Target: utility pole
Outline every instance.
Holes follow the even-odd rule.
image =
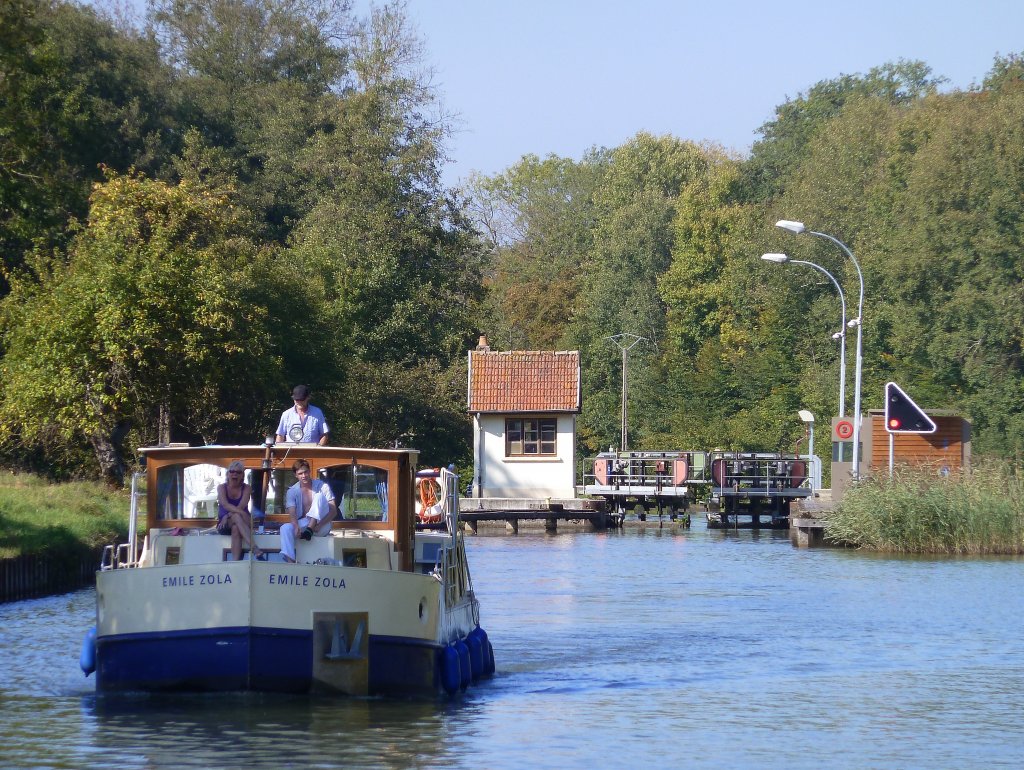
[[[629,333],[621,333],[604,338],[620,348],[622,355],[622,363],[621,426],[620,424],[621,438],[620,452],[626,452],[628,447],[628,419],[627,398],[628,394],[627,373],[627,355],[630,350],[642,341],[650,341],[643,337]]]

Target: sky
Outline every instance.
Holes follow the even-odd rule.
[[[499,173],[527,154],[580,158],[590,147],[616,147],[641,131],[719,144],[745,154],[757,137],[757,128],[773,118],[775,108],[820,81],[859,72],[899,59],[920,60],[949,82],[946,88],[965,89],[984,80],[996,56],[1024,52],[1024,0],[891,0],[760,2],[735,0],[408,0],[407,13],[424,44],[424,63],[434,68],[434,82],[447,112],[456,115],[456,132],[449,142],[445,182],[454,186],[474,171],[487,175]],[[355,0],[355,11],[366,12],[370,0]]]

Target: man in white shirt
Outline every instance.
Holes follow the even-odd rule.
[[[325,446],[328,441],[329,427],[321,410],[309,403],[310,389],[305,385],[296,385],[292,392],[293,406],[282,413],[276,433],[276,439],[278,443],[287,441],[295,443],[314,443]]]
[[[282,556],[287,562],[294,563],[296,559],[295,542],[296,534],[301,532],[301,538],[308,540],[315,536],[322,537],[328,535],[331,529],[331,523],[337,516],[338,512],[333,493],[329,485],[324,480],[312,478],[309,463],[302,458],[293,463],[292,469],[298,481],[286,492],[286,512],[292,520],[282,526],[280,530]]]

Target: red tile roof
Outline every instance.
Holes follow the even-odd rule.
[[[496,352],[475,350],[469,352],[469,388],[468,407],[470,412],[578,412],[580,408],[580,360],[578,351],[510,351]]]

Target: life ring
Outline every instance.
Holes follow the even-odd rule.
[[[849,420],[840,420],[836,426],[836,434],[839,439],[844,440],[851,438],[854,431],[854,426]]]
[[[417,479],[419,502],[417,506],[417,514],[420,522],[426,524],[436,524],[441,522],[443,518],[442,508],[439,504],[439,497],[441,490],[440,484],[435,478],[427,477],[422,477]]]

